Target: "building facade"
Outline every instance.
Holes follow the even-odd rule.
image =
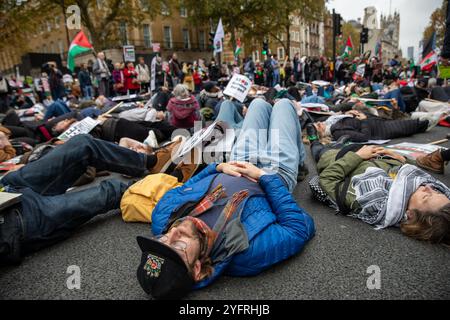
[[[123,60],[122,55],[122,45],[135,45],[136,56],[142,55],[148,59],[155,54],[153,50],[153,44],[159,44],[160,49],[159,53],[165,58],[176,51],[180,61],[192,61],[200,58],[205,59],[212,58],[212,52],[209,46],[208,39],[210,30],[210,26],[200,27],[193,27],[188,20],[188,13],[185,8],[171,9],[163,8],[156,18],[143,20],[139,27],[132,27],[124,23],[118,23],[119,43],[110,47],[107,51],[107,57],[116,62]],[[70,43],[68,43],[67,38],[71,41],[80,30],[68,30],[68,37],[62,12],[55,12],[30,36],[25,48],[21,49],[9,48],[0,52],[0,70],[7,74],[16,74],[17,68],[21,69],[22,56],[28,53],[53,54],[59,54],[62,60],[66,59]],[[77,63],[85,62],[94,56],[90,53],[76,58]],[[83,31],[90,38],[89,31],[83,27]]]

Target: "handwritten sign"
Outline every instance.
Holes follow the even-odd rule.
[[[249,78],[246,77],[242,75],[236,74],[235,74],[230,81],[224,91],[224,94],[234,98],[242,103],[245,99],[249,92],[251,88],[252,83]]]

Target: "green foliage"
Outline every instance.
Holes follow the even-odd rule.
[[[215,27],[221,17],[225,31],[230,33],[233,47],[236,45],[235,40],[238,33],[248,47],[254,42],[259,43],[266,38],[270,37],[281,43],[289,53],[289,41],[282,41],[279,36],[280,33],[286,33],[289,38],[289,29],[293,22],[293,15],[297,15],[302,17],[307,21],[321,19],[325,5],[325,0],[229,0],[225,1],[207,0],[185,0],[185,5],[189,9],[191,22],[195,24],[200,25],[211,20]]]
[[[80,9],[81,24],[87,29],[91,36],[93,44],[96,50],[101,50],[120,43],[120,33],[117,31],[119,22],[125,22],[128,27],[140,26],[142,20],[146,18],[152,18],[160,13],[163,3],[170,7],[173,3],[173,0],[65,0],[64,3],[65,8],[72,5],[77,5]],[[1,16],[0,21],[2,33],[13,42],[4,41],[15,46],[22,46],[26,45],[26,39],[37,30],[50,18],[62,13],[61,0],[35,0],[26,2],[21,5],[14,5],[15,0],[6,0],[0,7]]]

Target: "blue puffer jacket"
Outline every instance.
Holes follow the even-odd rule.
[[[220,263],[214,265],[214,271],[212,275],[201,282],[196,284],[195,288],[200,288],[209,285],[222,273],[233,276],[249,276],[258,274],[273,265],[301,251],[305,244],[313,237],[315,230],[313,219],[303,210],[297,204],[278,175],[263,175],[260,180],[260,185],[266,196],[255,196],[248,199],[245,204],[241,219],[249,240],[249,248]],[[153,210],[152,219],[152,231],[154,235],[159,235],[165,231],[169,222],[171,215],[188,202],[196,203],[206,194],[211,183],[218,173],[216,169],[216,164],[211,164],[183,185],[166,193]]]

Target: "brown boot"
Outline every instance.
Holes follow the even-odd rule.
[[[181,182],[184,183],[190,179],[195,173],[200,165],[201,164],[200,153],[195,147],[188,155],[186,155],[182,162],[179,163],[174,170],[175,171],[180,171],[183,177]]]
[[[418,157],[416,161],[417,166],[435,173],[443,174],[444,172],[444,162],[440,150],[438,150],[426,156]]]
[[[181,145],[183,139],[179,138],[178,139],[171,143],[169,145],[162,148],[155,152],[155,154],[157,158],[157,162],[153,168],[150,172],[150,174],[164,173],[168,168],[172,162],[172,155],[175,155],[176,152]]]

